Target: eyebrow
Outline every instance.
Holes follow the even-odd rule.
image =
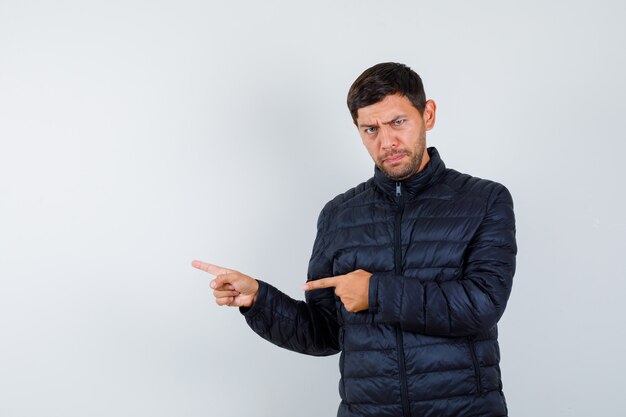
[[[392,123],[401,118],[403,118],[408,117],[404,114],[402,114],[395,116],[392,120],[385,122],[384,122],[381,124],[388,125]],[[378,124],[359,124],[359,128],[365,128],[374,127],[378,127]]]

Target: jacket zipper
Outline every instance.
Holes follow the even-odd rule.
[[[404,208],[404,199],[402,193],[402,186],[401,182],[396,182],[396,197],[399,209],[396,214],[395,219],[394,241],[395,269],[396,275],[401,275],[402,271],[402,256],[401,233],[401,225]],[[402,330],[399,326],[396,330],[398,357],[399,372],[401,387],[401,397],[404,417],[411,417],[410,405],[408,399],[408,391],[405,364],[405,358],[403,344],[403,337]]]

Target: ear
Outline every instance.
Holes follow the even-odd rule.
[[[436,104],[434,100],[430,99],[426,101],[424,110],[423,115],[423,119],[426,131],[430,130],[434,127],[436,119]]]

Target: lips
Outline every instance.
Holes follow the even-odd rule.
[[[394,154],[384,159],[384,162],[392,164],[396,163],[402,160],[403,157],[404,159],[405,154]]]

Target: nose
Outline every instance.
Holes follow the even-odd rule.
[[[381,142],[381,146],[383,150],[387,150],[396,147],[398,142],[397,139],[389,127],[385,125],[380,127],[379,135]]]

